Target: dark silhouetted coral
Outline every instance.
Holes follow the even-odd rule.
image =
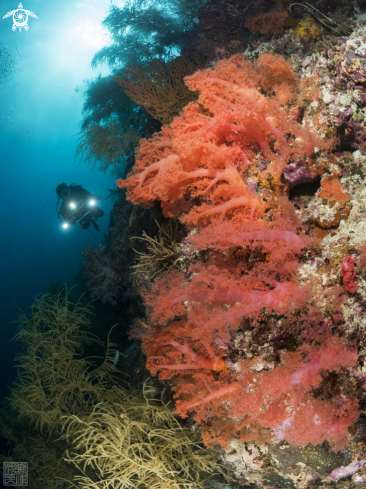
[[[171,60],[166,63],[161,60],[154,60],[141,67],[127,66],[123,72],[123,76],[117,79],[118,83],[129,98],[142,107],[154,118],[165,124],[170,123],[175,116],[191,101],[196,100],[198,96],[197,92],[190,91],[184,83],[184,78],[203,67],[204,63],[204,57],[193,53],[189,56],[183,55]]]

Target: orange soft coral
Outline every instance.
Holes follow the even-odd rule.
[[[350,196],[344,189],[339,179],[338,175],[334,174],[326,177],[321,181],[321,190],[319,195],[322,199],[326,199],[332,202],[338,202],[342,205],[346,203],[350,200]]]
[[[355,364],[355,352],[329,333],[323,334],[321,316],[309,303],[309,290],[300,284],[299,257],[317,239],[303,234],[298,217],[279,180],[282,167],[299,158],[310,157],[316,148],[324,151],[333,144],[293,115],[293,105],[301,106],[305,97],[310,97],[309,82],[303,84],[285,60],[271,54],[262,54],[254,65],[239,55],[218,63],[214,70],[199,71],[186,79],[187,87],[200,93],[198,103],[190,103],[173,122],[150,140],[142,141],[136,156],[136,165],[126,181],[117,181],[119,186],[127,189],[127,198],[135,203],[149,206],[159,200],[166,216],[175,216],[191,230],[183,245],[197,258],[190,264],[189,272],[171,271],[164,274],[142,292],[148,312],[148,325],[135,327],[132,336],[141,339],[150,372],[172,382],[176,401],[176,411],[182,416],[191,415],[202,427],[205,444],[227,446],[233,436],[245,441],[255,440],[261,442],[270,438],[270,432],[295,444],[320,443],[327,439],[336,447],[345,447],[347,428],[358,415],[356,403],[346,397],[323,401],[312,396],[311,391],[319,387],[326,371],[338,372]],[[266,341],[270,342],[275,328],[286,328],[297,333],[298,348],[296,352],[278,349],[276,364],[255,354],[233,359],[228,358],[238,336],[258,330],[266,331]],[[308,348],[304,347],[303,324],[308,325],[317,340]]]
[[[315,148],[324,149],[331,145],[307,126],[295,121],[287,107],[290,101],[302,104],[303,92],[308,90],[283,58],[267,53],[260,56],[256,63],[252,64],[244,56],[236,55],[227,60],[220,61],[213,70],[201,70],[186,79],[186,84],[191,90],[200,92],[198,103],[192,102],[185,108],[180,116],[175,118],[171,127],[165,127],[149,141],[144,140],[137,151],[135,168],[127,179],[116,181],[119,187],[128,189],[128,197],[132,202],[148,206],[156,200],[160,201],[166,216],[179,216],[185,213],[184,222],[192,225],[200,220],[222,219],[225,215],[240,212],[244,217],[263,214],[264,208],[263,203],[248,187],[245,177],[256,162],[255,158],[259,153],[267,162],[267,168],[261,172],[260,178],[278,178],[283,167],[291,160],[312,154]],[[199,198],[199,205],[187,205],[187,200]]]

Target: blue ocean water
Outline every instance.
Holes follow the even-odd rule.
[[[101,240],[108,227],[108,215],[112,207],[111,199],[101,202],[105,216],[98,221],[100,231],[91,230],[96,239],[86,230],[72,228],[65,232],[59,224],[55,208],[57,200],[55,188],[61,182],[80,184],[92,193],[107,198],[109,189],[114,187],[114,177],[90,170],[85,164],[78,165],[75,158],[83,98],[84,81],[98,75],[100,70],[91,70],[90,62],[95,52],[109,42],[100,25],[111,3],[103,0],[60,1],[30,0],[23,1],[23,8],[34,13],[38,18],[28,17],[29,30],[12,30],[12,16],[2,19],[6,13],[18,8],[18,0],[2,0],[0,4],[0,45],[7,48],[15,60],[15,73],[0,89],[0,201],[1,215],[0,248],[0,292],[1,364],[0,389],[2,398],[16,373],[13,361],[18,346],[8,342],[16,334],[16,321],[20,309],[27,311],[36,296],[47,291],[51,282],[58,280],[72,285],[82,257],[81,253],[88,243],[95,245]]]

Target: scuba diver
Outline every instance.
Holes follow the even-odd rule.
[[[56,186],[56,192],[58,196],[58,200],[56,205],[56,209],[60,222],[65,229],[70,225],[84,229],[88,229],[91,223],[98,232],[99,228],[96,222],[98,218],[102,217],[105,213],[96,204],[96,200],[102,200],[99,196],[91,194],[80,185],[73,184],[69,185],[63,183]]]

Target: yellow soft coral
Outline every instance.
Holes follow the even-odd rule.
[[[307,17],[299,22],[297,26],[293,31],[294,39],[295,37],[295,42],[299,42],[303,41],[308,42],[311,40],[318,40],[323,32],[323,28],[317,24],[315,20],[311,17]]]

